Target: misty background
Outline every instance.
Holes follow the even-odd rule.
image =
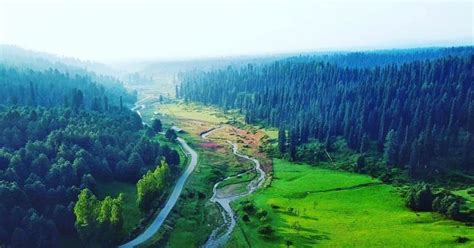
[[[87,60],[110,62],[130,60],[168,60],[248,55],[260,55],[337,50],[358,50],[436,46],[473,45],[473,1],[291,1],[287,0],[229,1],[206,0],[202,1],[181,0],[175,1],[25,1],[0,1],[0,43],[16,45],[24,48]]]

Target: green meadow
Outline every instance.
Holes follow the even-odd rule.
[[[137,206],[137,194],[136,185],[131,183],[127,183],[115,181],[105,183],[99,183],[97,186],[97,196],[100,200],[108,196],[117,197],[121,192],[123,195],[123,203],[124,201],[123,210],[124,222],[123,226],[124,234],[125,235],[130,231],[137,227],[143,215],[140,211]]]
[[[160,114],[167,116],[172,116],[172,118],[183,119],[188,119],[192,120],[208,122],[208,123],[217,124],[226,122],[227,120],[226,116],[218,110],[214,108],[210,107],[206,107],[201,105],[189,104],[177,103],[179,104],[164,104],[160,105],[159,110]]]
[[[380,182],[368,176],[319,168],[274,159],[274,178],[270,186],[255,193],[247,198],[233,204],[238,213],[238,224],[227,247],[295,247],[445,247],[449,246],[464,247],[474,247],[474,227],[469,227],[462,223],[449,220],[435,213],[427,212],[414,212],[405,207],[404,200],[395,187]],[[244,201],[251,201],[255,207],[255,211],[249,215],[251,220],[246,222],[241,219],[244,213],[242,206]],[[258,233],[259,228],[265,225],[270,225],[274,231],[271,235],[263,235]],[[257,210],[264,210],[268,213],[266,217],[258,217]],[[463,243],[457,243],[458,237],[467,237],[470,241]]]

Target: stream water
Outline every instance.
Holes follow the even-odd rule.
[[[241,158],[252,161],[255,165],[255,169],[259,175],[258,177],[249,182],[244,193],[236,193],[232,195],[228,195],[223,197],[219,196],[217,190],[218,186],[225,181],[242,175],[248,171],[236,175],[228,177],[216,183],[213,188],[213,195],[210,201],[218,204],[220,210],[224,221],[224,224],[214,229],[204,246],[206,248],[211,248],[224,246],[227,242],[236,224],[235,215],[230,205],[232,201],[251,194],[263,184],[265,179],[265,173],[261,167],[260,162],[256,159],[239,153],[237,144],[226,141],[232,146],[233,154]]]

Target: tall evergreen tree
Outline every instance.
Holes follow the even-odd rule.
[[[107,112],[109,111],[109,105],[107,96],[105,96],[103,97],[104,107],[104,111]]]
[[[98,97],[94,97],[96,98],[93,98],[91,106],[91,110],[94,111],[100,112],[101,110],[101,106],[100,99]]]
[[[416,140],[412,143],[411,150],[411,151],[409,163],[409,173],[411,177],[416,178],[420,175],[418,175],[421,165],[420,164],[420,152],[421,146],[419,141],[417,140]]]
[[[360,153],[364,153],[368,151],[369,147],[369,141],[370,143],[368,135],[364,134],[362,138],[362,139],[359,151]]]
[[[83,97],[84,99],[83,93],[82,91],[78,89],[74,89],[73,91],[72,108],[76,110],[82,108],[83,104]]]
[[[398,141],[397,132],[392,129],[388,132],[388,133],[385,140],[384,161],[385,159],[387,166],[392,167],[398,164],[398,156],[399,148]]]
[[[152,123],[152,127],[153,131],[157,132],[161,132],[162,130],[162,124],[160,119],[154,118],[156,119],[153,119]]]
[[[33,82],[31,80],[30,82],[30,101],[31,101],[30,105],[34,105],[32,106],[36,105],[36,94]]]
[[[291,129],[290,136],[290,143],[289,147],[290,157],[293,161],[297,159],[296,149],[297,149],[298,142],[298,138],[296,129]]]
[[[287,143],[286,136],[286,130],[282,127],[280,127],[278,134],[278,146],[280,154],[282,154],[282,155],[286,153],[286,141]]]

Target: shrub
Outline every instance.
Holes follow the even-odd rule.
[[[206,195],[204,193],[200,192],[198,192],[198,198],[201,199],[201,200],[206,198]]]
[[[294,209],[293,207],[288,207],[287,210],[288,212],[293,213]]]
[[[450,218],[455,220],[464,221],[469,221],[470,218],[468,214],[463,214],[461,211],[461,206],[464,202],[463,198],[452,194],[448,191],[444,190],[434,195],[429,185],[422,183],[413,186],[408,192],[406,197],[407,203],[406,201],[407,206],[416,211],[435,211],[445,215]]]
[[[474,196],[474,188],[472,188],[467,191],[467,192],[469,195]]]
[[[255,208],[253,204],[254,203],[249,202],[245,202],[242,209],[244,209],[242,210],[248,214],[251,214],[255,212]]]
[[[391,183],[393,178],[393,176],[391,172],[391,171],[386,170],[388,171],[383,172],[379,177],[380,180],[385,183]]]
[[[265,236],[269,236],[272,235],[273,231],[274,231],[270,225],[263,225],[265,226],[260,226],[258,229],[258,233],[261,235]]]
[[[366,160],[364,155],[360,155],[360,157],[359,155],[356,161],[356,165],[355,170],[357,172],[363,172],[363,171],[366,166]]]
[[[242,220],[245,222],[250,222],[250,219],[248,215],[246,214],[245,213],[242,217]]]
[[[424,183],[420,183],[415,185],[408,191],[406,198],[406,203],[408,207],[416,211],[431,211],[432,209],[433,202],[434,196],[433,194],[430,186]]]
[[[189,196],[187,197],[191,199],[194,198],[194,194],[195,196],[194,192],[190,191],[189,191],[187,195]]]
[[[268,214],[268,212],[266,210],[260,209],[256,212],[258,213],[256,214],[258,218],[266,217]]]
[[[292,224],[292,228],[297,231],[298,234],[301,229],[301,226],[299,222],[297,221],[296,221]]]
[[[470,241],[470,239],[466,237],[462,236],[457,236],[455,240],[456,243],[465,243],[469,241]]]
[[[437,195],[437,197],[433,200],[432,209],[435,211],[439,212],[439,213],[447,215],[448,208],[455,202],[460,202],[463,200],[459,198],[452,195],[447,192],[442,192]]]
[[[446,213],[448,217],[453,219],[456,220],[462,220],[462,215],[460,213],[460,204],[456,201],[449,206]]]

